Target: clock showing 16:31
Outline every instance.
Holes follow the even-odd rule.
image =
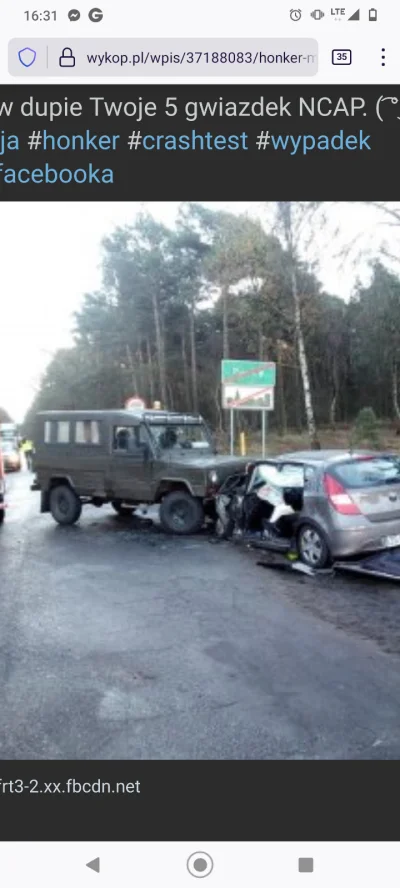
[[[40,11],[36,10],[25,10],[24,14],[26,21],[33,22],[56,21],[57,15],[56,10],[44,10]]]

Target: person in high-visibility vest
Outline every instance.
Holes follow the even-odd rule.
[[[21,449],[25,457],[28,470],[31,471],[32,469],[32,460],[34,452],[34,446],[32,441],[28,439],[23,439],[22,446],[21,444]]]

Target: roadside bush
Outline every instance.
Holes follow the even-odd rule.
[[[352,447],[362,445],[374,449],[379,449],[381,446],[378,420],[373,409],[369,407],[365,407],[360,410],[358,414],[351,430],[350,441]]]

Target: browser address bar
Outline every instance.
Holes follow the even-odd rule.
[[[247,39],[166,39],[125,39],[121,38],[97,39],[76,38],[54,39],[37,39],[15,38],[9,42],[8,57],[9,73],[15,77],[44,76],[110,77],[145,76],[243,76],[312,76],[318,73],[318,45],[315,39],[265,38]]]

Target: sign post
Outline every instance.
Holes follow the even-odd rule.
[[[276,378],[276,364],[269,362],[223,360],[221,366],[222,400],[224,409],[230,409],[230,451],[232,456],[234,451],[234,410],[257,410],[262,412],[262,457],[266,456],[267,412],[274,410],[274,401]]]
[[[263,410],[262,413],[262,457],[264,458],[266,454],[266,411]]]

